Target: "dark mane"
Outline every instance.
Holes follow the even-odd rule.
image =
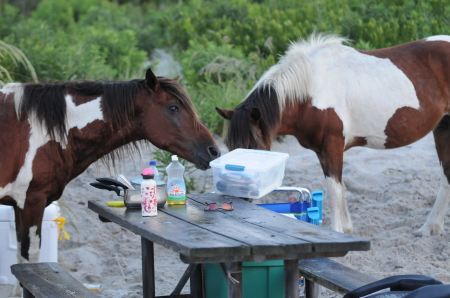
[[[270,137],[270,132],[278,123],[280,119],[280,109],[275,89],[271,86],[261,86],[248,95],[244,101],[236,107],[235,111],[229,123],[227,135],[225,139],[225,143],[230,150],[238,148],[244,148],[255,149],[261,147],[263,141]],[[261,130],[261,136],[257,132],[250,117],[250,113],[253,108],[257,108],[261,113],[261,117],[259,121],[259,127]]]
[[[21,112],[28,116],[33,112],[36,116],[39,122],[45,124],[48,134],[53,141],[57,135],[63,140],[66,133],[66,109],[65,94],[74,94],[82,96],[101,96],[103,113],[107,121],[111,123],[113,129],[127,126],[134,114],[134,100],[139,92],[147,91],[150,97],[151,91],[146,87],[145,80],[137,80],[113,82],[105,81],[85,81],[63,82],[51,84],[24,84],[24,91],[21,103]],[[197,114],[192,102],[183,88],[180,84],[173,80],[162,77],[158,77],[161,87],[167,92],[179,100],[186,108],[199,122]]]

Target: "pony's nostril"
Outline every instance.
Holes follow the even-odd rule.
[[[212,158],[216,158],[220,156],[220,152],[218,148],[214,146],[210,146],[209,148],[208,146],[208,151],[210,155]]]

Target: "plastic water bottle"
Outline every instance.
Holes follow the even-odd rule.
[[[156,195],[157,191],[157,187],[156,182],[152,179],[154,178],[154,174],[153,169],[147,168],[142,171],[143,182],[142,180],[141,185],[141,196],[142,212],[142,216],[157,216],[157,197]]]
[[[150,161],[150,169],[152,169],[154,173],[154,180],[160,180],[160,175],[158,170],[156,166],[156,161]]]
[[[167,188],[166,201],[168,205],[181,205],[186,204],[186,189],[185,182],[183,177],[185,168],[181,163],[179,163],[177,155],[172,155],[172,161],[166,168],[166,172],[168,176],[167,184]]]

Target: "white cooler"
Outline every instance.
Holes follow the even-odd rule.
[[[15,284],[16,280],[14,276],[11,272],[10,266],[17,263],[17,258],[16,253],[17,245],[15,227],[14,214],[13,207],[0,205],[0,284]],[[53,220],[57,218],[60,210],[58,205],[55,201],[45,209],[45,211],[42,226],[42,234],[41,249],[39,261],[42,262],[57,262],[58,258],[58,229],[57,224]]]

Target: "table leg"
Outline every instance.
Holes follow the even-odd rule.
[[[226,281],[227,279],[228,289],[228,298],[242,298],[242,262],[234,262],[232,263],[224,263],[224,266],[226,270],[227,274]],[[232,279],[229,279],[231,275]]]
[[[190,278],[190,289],[192,298],[205,298],[204,291],[204,277],[203,279],[204,265],[202,264],[198,264],[194,270]]]
[[[141,238],[142,264],[142,269],[143,291],[143,298],[155,298],[155,285],[154,262],[154,246],[152,242],[142,237]]]
[[[305,298],[320,298],[320,286],[317,284],[307,279],[305,279]]]
[[[285,284],[284,289],[285,287],[285,297],[288,298],[298,298],[299,296],[298,279],[298,259],[293,259],[295,260],[284,260],[284,266]]]
[[[35,296],[29,291],[27,290],[29,289],[23,288],[23,290],[22,297],[25,298],[35,298]]]

